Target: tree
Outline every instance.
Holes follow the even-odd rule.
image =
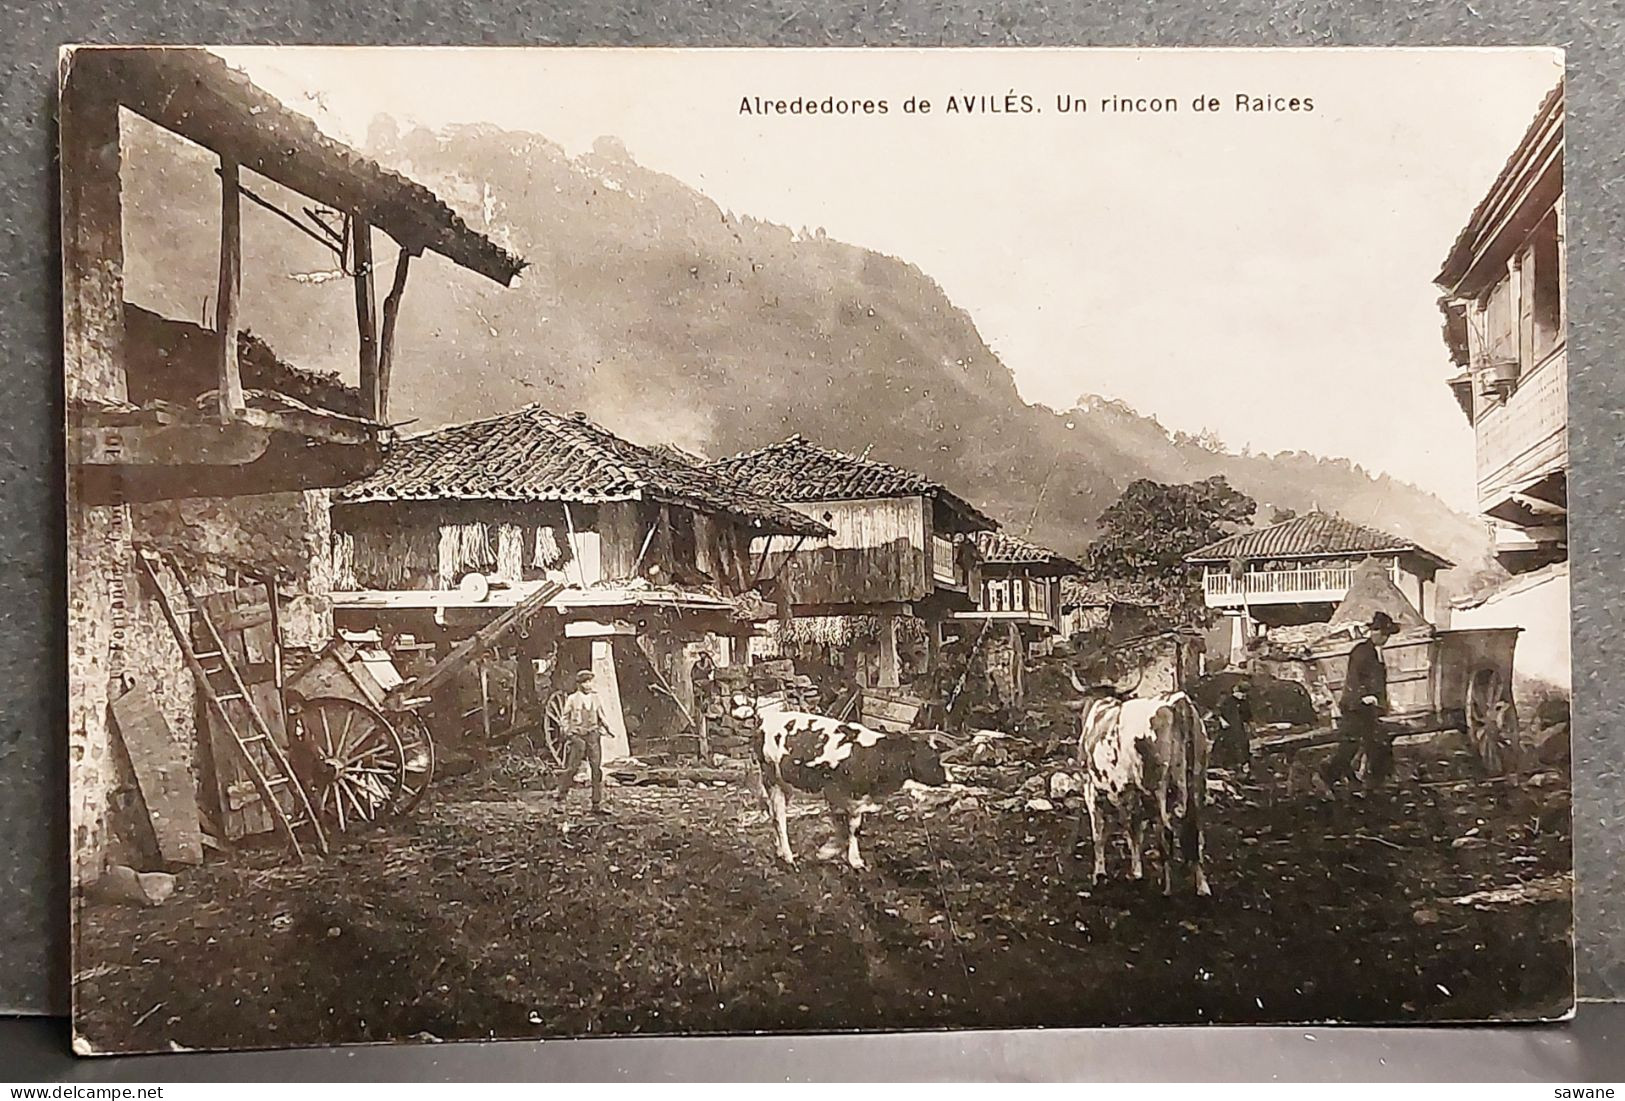
[[[1085,550],[1085,565],[1091,579],[1129,581],[1144,586],[1158,602],[1159,618],[1171,626],[1204,622],[1210,618],[1203,599],[1200,572],[1186,565],[1183,556],[1251,522],[1257,510],[1256,501],[1237,490],[1221,474],[1195,483],[1168,485],[1145,479],[1134,481],[1099,518],[1100,535]]]
[[[1271,525],[1283,523],[1295,519],[1297,515],[1296,511],[1287,507],[1275,506],[1269,521]]]

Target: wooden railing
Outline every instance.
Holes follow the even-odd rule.
[[[1261,602],[1288,602],[1330,600],[1341,600],[1351,585],[1355,566],[1330,566],[1268,571],[1247,571],[1240,580],[1224,572],[1207,573],[1204,579],[1204,588],[1209,603],[1241,603],[1244,594],[1248,600],[1257,599]]]

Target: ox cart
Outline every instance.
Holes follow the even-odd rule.
[[[1485,774],[1495,775],[1518,767],[1520,752],[1518,717],[1512,693],[1513,662],[1519,627],[1448,630],[1427,629],[1406,632],[1390,640],[1382,650],[1388,672],[1389,708],[1381,728],[1393,738],[1460,730]],[[1321,641],[1298,655],[1273,654],[1256,659],[1269,675],[1304,684],[1321,718],[1313,727],[1267,736],[1254,742],[1255,752],[1291,752],[1336,743],[1335,702],[1342,688],[1353,640]]]
[[[435,775],[436,756],[433,738],[418,709],[460,672],[525,623],[562,589],[557,583],[546,585],[461,643],[420,680],[403,679],[377,631],[352,633],[330,641],[314,662],[286,685],[288,707],[300,733],[290,747],[290,760],[310,798],[315,813],[328,829],[340,831],[390,815],[409,812],[422,800]]]
[[[297,735],[290,743],[289,760],[309,795],[313,809],[327,830],[340,832],[391,814],[408,812],[420,802],[433,779],[436,752],[428,728],[414,708],[421,701],[398,692],[405,684],[376,633],[357,633],[330,640],[312,664],[289,681],[284,692]]]

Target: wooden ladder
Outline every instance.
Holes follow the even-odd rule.
[[[137,558],[156,595],[162,613],[211,712],[218,717],[238,747],[251,780],[264,801],[275,828],[296,860],[305,861],[307,845],[322,853],[328,852],[328,840],[284,751],[254,703],[221,634],[201,604],[184,570],[173,557],[138,548]],[[174,574],[188,606],[175,608],[160,577],[160,566]],[[199,651],[194,644],[192,631],[181,621],[183,613],[202,626],[209,648]]]

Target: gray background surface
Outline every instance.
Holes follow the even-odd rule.
[[[53,168],[56,47],[69,42],[161,43],[833,45],[982,46],[1556,45],[1568,48],[1567,191],[1572,311],[1570,328],[1576,845],[1581,990],[1589,998],[1625,997],[1625,888],[1617,824],[1625,809],[1625,776],[1613,729],[1625,713],[1625,683],[1611,675],[1625,649],[1618,632],[1625,579],[1619,506],[1625,450],[1625,381],[1613,364],[1621,348],[1625,194],[1616,173],[1625,153],[1625,114],[1617,91],[1625,80],[1625,11],[1617,0],[1553,3],[1506,0],[1412,3],[1173,0],[1065,5],[1001,0],[880,0],[869,5],[748,0],[701,6],[666,0],[524,4],[508,0],[409,0],[391,5],[341,6],[310,0],[168,0],[160,5],[133,0],[0,0],[9,54],[0,93],[0,150],[5,246],[0,252],[0,345],[5,351],[0,411],[0,663],[0,1010],[64,1012],[67,978],[63,579],[59,299]],[[948,1064],[965,1074],[1032,1077],[1093,1073],[1071,1056],[1110,1034],[982,1033],[888,1040],[602,1041],[402,1051],[391,1075],[498,1076],[728,1072],[711,1060],[795,1052],[783,1073],[845,1077],[848,1057],[878,1073],[935,1077]],[[1571,1030],[1351,1031],[1307,1042],[1301,1030],[1191,1032],[1159,1031],[1111,1051],[1144,1050],[1155,1035],[1160,1064],[1171,1050],[1253,1049],[1265,1075],[1279,1046],[1278,1074],[1321,1061],[1356,1075],[1386,1073],[1373,1052],[1462,1052],[1459,1076],[1475,1067],[1539,1065],[1554,1073],[1579,1073],[1586,1049],[1603,1042],[1614,1016],[1596,1006]],[[272,1065],[253,1055],[236,1064],[134,1061],[135,1075],[180,1076],[192,1065],[220,1074],[332,1076],[385,1055],[375,1048]],[[9,1051],[45,1058],[66,1044],[62,1030],[36,1021],[0,1034],[0,1067]],[[113,1073],[113,1063],[80,1064],[87,1076]]]

